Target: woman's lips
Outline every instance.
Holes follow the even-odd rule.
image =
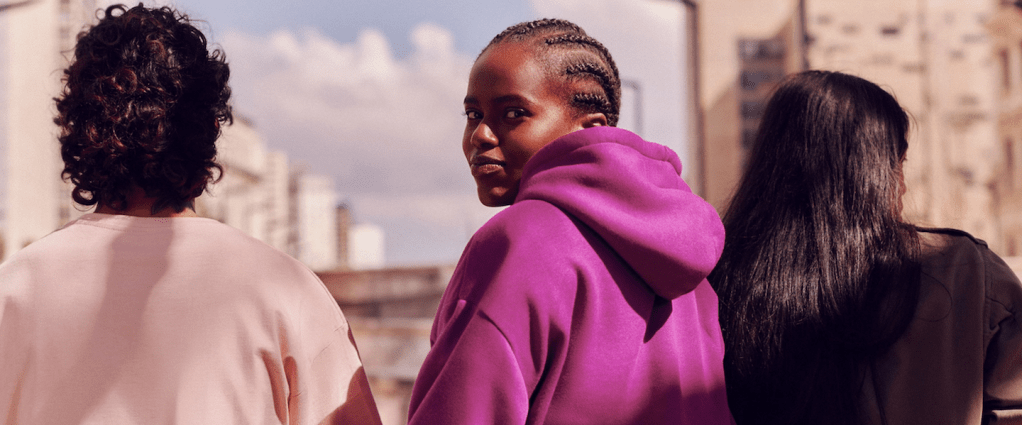
[[[504,162],[493,158],[485,157],[479,156],[481,157],[473,157],[470,163],[471,170],[473,177],[480,177],[501,172],[504,168]]]

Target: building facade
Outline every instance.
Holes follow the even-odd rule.
[[[222,178],[210,187],[196,202],[196,210],[200,215],[213,218],[230,225],[282,251],[289,252],[289,236],[294,230],[290,224],[290,176],[286,157],[283,153],[269,151],[258,132],[253,128],[250,122],[242,117],[235,117],[234,124],[225,127],[219,141],[217,159],[224,170]]]
[[[71,201],[70,187],[59,178],[62,166],[56,141],[57,129],[53,121],[55,110],[53,99],[61,90],[61,70],[67,66],[77,34],[92,22],[95,3],[91,1],[48,0],[14,2],[0,14],[0,64],[3,68],[0,92],[1,111],[0,123],[4,156],[3,195],[3,258],[31,242],[49,233],[68,220],[81,214]]]
[[[997,146],[995,106],[998,89],[995,85],[991,38],[987,35],[986,24],[992,17],[995,4],[989,0],[903,0],[891,1],[873,0],[856,2],[854,6],[839,0],[808,0],[806,4],[807,32],[811,40],[808,51],[810,65],[814,68],[850,72],[890,89],[913,118],[915,124],[910,131],[905,174],[908,191],[905,200],[906,218],[917,224],[963,229],[985,240],[1001,253],[1003,245],[995,207],[997,195],[993,188],[1001,158]]]
[[[749,143],[754,134],[765,101],[781,78],[787,74],[801,70],[803,49],[800,37],[802,33],[797,0],[714,0],[697,2],[696,11],[698,32],[698,97],[701,119],[702,135],[696,143],[701,145],[702,170],[701,195],[722,213],[740,177]]]
[[[991,38],[993,56],[995,60],[994,78],[997,94],[994,101],[996,114],[997,137],[995,142],[998,146],[1000,160],[994,170],[996,176],[993,183],[995,194],[995,213],[998,217],[999,231],[1002,235],[1002,252],[1009,256],[1022,256],[1022,4],[1014,1],[998,1],[994,15],[987,25]]]
[[[861,76],[891,91],[912,118],[905,174],[908,191],[905,198],[905,218],[918,225],[961,228],[985,240],[1001,255],[1018,255],[1022,238],[1016,181],[1006,178],[1016,172],[1022,128],[1017,118],[1022,111],[1022,27],[1015,3],[996,0],[867,0],[852,2],[840,0],[723,0],[699,2],[701,96],[706,174],[705,197],[723,212],[743,169],[746,153],[765,100],[782,75],[806,69],[825,69]]]

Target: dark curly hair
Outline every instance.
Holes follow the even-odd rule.
[[[598,41],[588,35],[581,27],[567,20],[546,18],[517,24],[509,27],[493,38],[483,51],[487,50],[493,45],[510,42],[536,41],[537,53],[544,55],[548,60],[543,61],[548,73],[564,79],[569,85],[567,102],[580,113],[604,113],[609,126],[616,126],[621,108],[621,83],[617,67],[608,50]]]
[[[187,16],[168,7],[147,8],[140,4],[129,9],[122,5],[109,6],[97,24],[79,35],[71,65],[64,72],[64,88],[56,103],[58,114],[54,121],[60,128],[61,155],[65,165],[61,176],[74,184],[72,196],[76,203],[87,206],[99,204],[120,211],[127,208],[127,196],[137,187],[154,199],[153,214],[168,207],[180,213],[213,182],[222,176],[223,170],[215,161],[217,140],[222,124],[232,122],[228,67],[222,50],[207,51],[207,39]]]

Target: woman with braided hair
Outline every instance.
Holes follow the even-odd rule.
[[[440,303],[431,334],[432,347],[415,382],[410,409],[411,424],[552,423],[730,424],[722,371],[723,348],[717,318],[717,298],[705,279],[723,249],[723,228],[713,207],[692,193],[680,176],[681,164],[675,152],[615,127],[620,109],[620,79],[608,50],[577,26],[564,20],[545,19],[514,25],[495,37],[478,57],[472,69],[464,102],[466,123],[462,146],[482,203],[488,206],[509,206],[486,223],[469,242]]]

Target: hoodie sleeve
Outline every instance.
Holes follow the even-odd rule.
[[[580,238],[571,221],[555,207],[540,201],[525,201],[503,211],[477,233],[466,249],[441,302],[431,338],[433,343],[414,385],[409,414],[411,424],[468,424],[491,423],[523,424],[529,417],[543,414],[542,407],[530,406],[530,399],[539,385],[541,375],[545,377],[547,384],[555,384],[561,361],[566,353],[577,269],[562,251],[571,252],[573,240]]]
[[[411,403],[409,417],[411,424],[471,424],[494,423],[521,424],[525,423],[529,407],[529,393],[526,387],[515,356],[508,341],[496,326],[482,314],[466,307],[466,300],[458,300],[453,314],[449,319],[449,327],[440,334],[425,361],[421,371],[415,382]]]

